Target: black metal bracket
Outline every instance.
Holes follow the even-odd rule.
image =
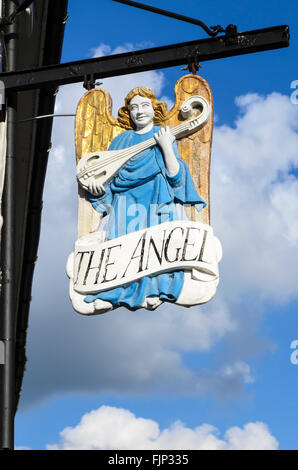
[[[211,37],[216,37],[220,33],[225,33],[226,37],[229,38],[234,37],[237,33],[237,25],[229,24],[225,29],[220,25],[212,26],[208,27],[203,21],[178,14],[173,12],[148,5],[142,4],[142,3],[130,0],[113,0],[122,4],[139,8],[148,11],[172,18],[176,19],[196,25],[200,27]],[[187,55],[187,66],[181,70],[189,70],[190,73],[196,74],[200,67],[201,67],[198,61],[199,52],[194,51],[192,54]]]
[[[91,89],[96,84],[95,80],[151,70],[188,64],[193,72],[193,66],[205,61],[280,48],[289,47],[289,28],[286,24],[269,28],[237,33],[234,27],[229,27],[229,34],[216,37],[142,50],[61,64],[51,65],[29,70],[0,73],[0,79],[4,84],[6,91],[20,91],[32,89],[49,88],[72,83],[84,82],[86,87]]]
[[[233,25],[228,25],[228,27],[224,29],[221,25],[212,26],[208,27],[203,21],[182,15],[166,10],[155,7],[138,2],[130,0],[113,0],[115,2],[138,8],[155,13],[172,18],[176,19],[196,25],[202,28],[210,37],[214,37],[218,35],[218,33],[224,33],[227,35],[233,34],[237,34],[237,26]]]
[[[90,74],[85,75],[83,85],[83,87],[89,91],[90,90],[95,88],[95,81],[94,74],[92,73]]]
[[[199,47],[191,49],[190,50],[186,55],[187,63],[188,65],[181,70],[187,70],[191,73],[195,75],[197,72],[201,67],[201,65],[199,63],[199,57],[200,51]]]

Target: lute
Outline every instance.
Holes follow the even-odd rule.
[[[156,145],[156,139],[152,138],[145,141],[125,149],[117,150],[111,150],[99,152],[94,152],[83,156],[78,163],[77,168],[77,178],[82,187],[87,191],[91,181],[95,180],[101,184],[104,185],[112,179],[126,162],[131,158],[141,152]],[[201,113],[197,116],[190,119],[171,129],[171,133],[176,139],[180,139],[189,135],[195,132],[205,124],[209,120],[211,112],[210,106],[207,100],[201,96],[195,95],[182,102],[181,111],[182,117],[186,119],[192,116],[195,108],[201,108]]]

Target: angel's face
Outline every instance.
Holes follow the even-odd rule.
[[[149,98],[140,96],[141,95],[137,95],[132,98],[129,104],[130,116],[134,124],[137,131],[144,129],[153,125],[154,111],[151,100]]]

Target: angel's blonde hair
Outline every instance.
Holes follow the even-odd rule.
[[[166,103],[157,100],[156,96],[150,88],[144,87],[136,87],[128,93],[125,99],[125,105],[119,109],[118,114],[118,120],[121,126],[127,129],[133,129],[134,125],[130,117],[130,109],[129,104],[132,99],[133,98],[138,95],[148,98],[151,100],[154,111],[154,116],[153,123],[156,125],[161,125],[166,119],[167,114],[168,110]]]

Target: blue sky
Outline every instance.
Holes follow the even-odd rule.
[[[130,312],[120,309],[108,315],[84,318],[73,312],[68,296],[68,280],[65,273],[65,264],[76,238],[77,207],[74,154],[73,118],[56,118],[44,197],[44,210],[38,262],[35,274],[27,347],[28,360],[16,424],[16,446],[35,449],[87,447],[87,434],[92,430],[93,448],[148,448],[150,439],[157,448],[243,448],[248,445],[266,448],[297,449],[297,400],[298,366],[291,363],[291,342],[298,338],[296,311],[298,306],[297,261],[298,221],[297,196],[298,107],[291,98],[291,81],[298,79],[297,62],[297,5],[292,1],[198,1],[150,0],[150,4],[203,20],[208,25],[234,23],[243,31],[284,24],[290,25],[291,43],[290,48],[202,63],[200,73],[209,83],[213,92],[216,117],[211,168],[211,223],[223,246],[223,259],[220,266],[221,281],[216,296],[209,304],[190,309],[161,307],[154,312]],[[205,33],[198,27],[115,3],[110,0],[89,0],[83,4],[77,0],[70,0],[63,52],[63,61],[71,61],[109,53],[163,45],[206,37]],[[185,72],[177,67],[160,71],[105,80],[102,86],[111,92],[116,112],[127,92],[139,84],[153,87],[160,97],[173,101],[174,84]],[[82,84],[61,87],[57,100],[57,112],[73,113],[84,91]],[[120,436],[122,432],[130,437],[124,442]]]

